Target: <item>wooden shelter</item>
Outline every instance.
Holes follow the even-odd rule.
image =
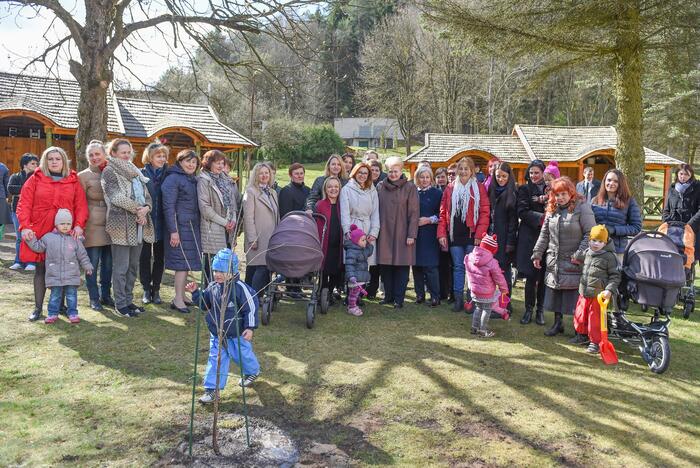
[[[80,88],[76,81],[34,76],[0,73],[0,161],[6,164],[12,172],[19,171],[19,160],[22,154],[29,152],[39,155],[48,146],[59,146],[66,150],[71,160],[76,161],[75,138],[78,126],[77,110],[80,97]],[[257,145],[220,122],[212,108],[207,105],[164,102],[142,99],[120,98],[110,89],[108,96],[108,138],[124,137],[130,140],[137,155],[134,162],[140,166],[141,153],[147,144],[157,139],[170,147],[171,164],[179,150],[192,147],[200,154],[213,148],[229,153],[234,166],[241,164],[243,150]]]

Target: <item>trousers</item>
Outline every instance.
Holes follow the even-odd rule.
[[[230,367],[231,360],[242,368],[244,375],[257,375],[260,371],[260,367],[256,356],[253,350],[251,342],[240,337],[240,352],[242,364],[239,360],[238,338],[228,338],[223,341],[224,346],[222,350],[221,361],[219,376],[219,390],[223,390],[226,384]],[[216,388],[216,370],[219,351],[218,344],[218,337],[210,333],[210,348],[208,361],[205,373],[204,386],[205,390],[212,390]]]
[[[601,342],[601,324],[600,307],[596,297],[588,298],[583,296],[579,296],[574,313],[574,327],[577,333],[588,335],[590,342],[597,344]]]

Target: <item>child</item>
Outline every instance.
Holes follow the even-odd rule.
[[[471,333],[487,337],[496,335],[487,328],[493,304],[498,302],[498,295],[496,295],[496,286],[503,293],[508,293],[509,289],[499,265],[493,255],[498,251],[498,245],[496,236],[485,235],[478,246],[465,258],[465,268],[475,308],[472,322]]]
[[[345,258],[345,271],[348,282],[349,289],[348,294],[348,313],[355,316],[362,316],[363,312],[357,304],[360,294],[367,295],[367,293],[361,286],[370,281],[370,277],[368,259],[372,254],[373,250],[373,246],[367,242],[367,238],[364,232],[354,224],[350,226],[349,239],[344,240]]]
[[[76,324],[80,322],[77,307],[77,289],[81,282],[80,265],[84,269],[87,275],[92,275],[93,268],[86,251],[81,241],[73,238],[70,234],[73,222],[72,213],[67,209],[59,209],[55,216],[54,223],[56,228],[42,237],[41,240],[34,238],[27,240],[28,246],[37,253],[46,252],[45,263],[46,267],[45,280],[46,287],[51,290],[48,306],[48,316],[43,322],[51,325],[57,321],[62,298],[65,294],[68,316],[71,324]]]
[[[239,380],[239,385],[249,387],[260,375],[260,367],[252,346],[253,331],[258,325],[257,309],[258,301],[255,291],[239,279],[238,268],[239,263],[236,254],[229,249],[222,249],[212,259],[212,273],[214,279],[202,293],[194,282],[188,283],[184,289],[192,294],[192,302],[198,305],[202,302],[201,308],[207,312],[206,317],[207,326],[210,332],[210,349],[207,367],[205,373],[204,387],[205,393],[199,400],[203,405],[213,402],[216,397],[216,370],[219,351],[218,344],[218,331],[221,325],[220,309],[223,302],[227,303],[224,313],[223,330],[225,334],[223,345],[220,368],[219,390],[223,390],[226,384],[231,359],[243,369],[244,377]],[[239,362],[239,341],[242,364]],[[227,293],[227,298],[222,298],[223,293]]]
[[[583,262],[583,269],[579,286],[579,296],[574,315],[575,337],[569,341],[574,344],[588,344],[587,353],[598,354],[601,335],[600,325],[601,325],[600,309],[597,297],[602,290],[604,298],[609,300],[620,284],[621,278],[615,253],[614,242],[609,236],[606,227],[602,225],[592,227],[589,238],[589,247],[576,259]]]

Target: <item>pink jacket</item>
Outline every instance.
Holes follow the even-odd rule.
[[[465,267],[471,293],[477,300],[491,300],[494,296],[497,285],[501,293],[508,293],[509,290],[503,274],[497,261],[490,252],[478,246],[476,246],[472,252],[465,258]]]

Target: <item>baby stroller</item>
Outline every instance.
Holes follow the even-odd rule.
[[[327,221],[323,215],[314,213],[310,215],[302,211],[293,211],[284,216],[275,229],[270,239],[266,256],[266,264],[273,277],[279,278],[269,284],[262,302],[261,322],[267,326],[270,322],[272,312],[278,305],[283,293],[294,289],[295,293],[287,296],[293,301],[308,301],[306,309],[306,325],[310,330],[314,325],[317,306],[321,305],[323,313],[329,308],[327,294],[325,306],[321,298],[321,269],[323,260],[322,243],[326,233]],[[316,217],[323,221],[322,238],[319,240]]]
[[[678,297],[680,290],[685,284],[684,260],[671,238],[658,232],[641,232],[630,241],[625,251],[622,268],[622,281],[620,287],[619,305],[621,313],[608,315],[609,336],[639,346],[640,353],[652,372],[662,374],[670,365],[671,353],[668,339],[669,317]],[[630,300],[655,311],[649,323],[635,322],[628,319],[626,313]]]
[[[676,246],[679,253],[683,256],[686,275],[686,284],[681,289],[678,300],[683,306],[683,317],[688,319],[695,306],[695,233],[691,226],[679,221],[664,222],[658,229],[658,231],[670,237]]]

